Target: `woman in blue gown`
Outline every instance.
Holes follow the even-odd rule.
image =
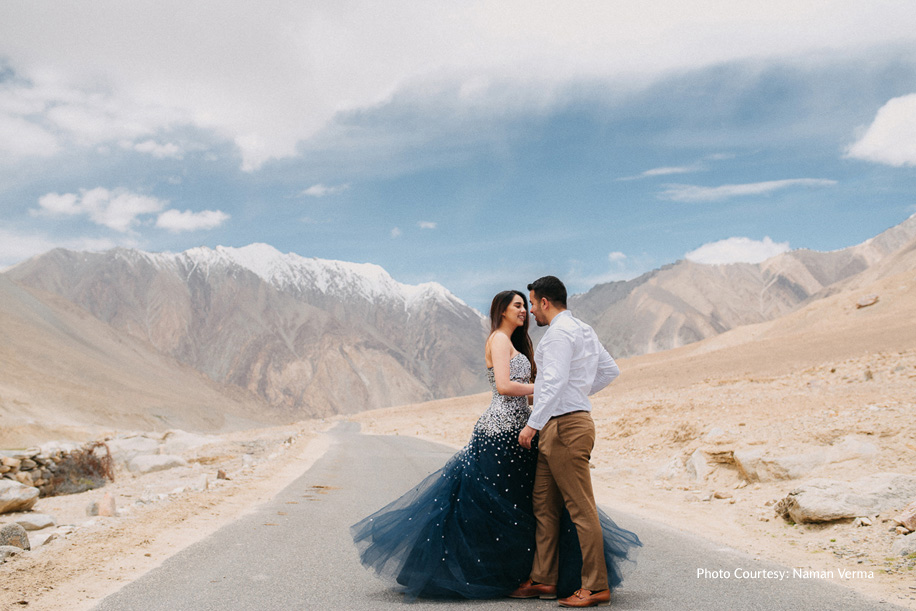
[[[534,553],[535,529],[531,494],[537,460],[536,444],[529,450],[519,446],[518,435],[531,415],[527,397],[533,393],[534,362],[532,345],[528,333],[528,308],[526,296],[517,291],[504,291],[495,296],[490,309],[491,331],[485,350],[488,378],[494,395],[488,408],[478,420],[468,444],[443,466],[406,494],[350,528],[364,565],[401,585],[409,597],[491,598],[507,595],[528,577]],[[581,554],[574,525],[565,513],[562,527],[558,595],[567,596],[580,587]],[[636,535],[620,528],[599,508],[611,589],[622,581],[618,564],[640,543]]]

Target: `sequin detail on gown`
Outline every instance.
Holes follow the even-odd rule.
[[[487,371],[493,395],[489,406],[479,419],[466,446],[409,492],[350,528],[364,565],[403,586],[407,596],[482,598],[504,596],[529,576],[533,559],[535,525],[531,495],[537,459],[536,445],[530,450],[520,447],[517,436],[531,414],[526,398],[498,394],[493,369]],[[565,511],[560,547],[560,593],[571,594],[578,586],[582,560],[575,531]],[[611,588],[622,581],[616,564],[639,542],[637,536],[616,526],[600,509]],[[510,360],[510,380],[528,383],[531,371],[528,358],[519,353]]]

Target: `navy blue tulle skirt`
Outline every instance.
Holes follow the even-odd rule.
[[[505,596],[528,578],[532,565],[535,543],[535,527],[531,495],[537,459],[536,447],[528,451],[518,444],[518,430],[488,435],[476,429],[468,445],[450,458],[443,468],[427,477],[408,493],[352,526],[351,531],[363,564],[399,584],[409,597],[444,598],[488,598]],[[620,566],[641,543],[635,534],[617,526],[608,515],[599,509],[610,588],[622,582]],[[561,530],[558,594],[566,597],[579,588],[582,562],[577,533],[565,510]]]

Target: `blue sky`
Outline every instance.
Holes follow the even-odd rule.
[[[790,248],[837,249],[860,242],[916,214],[916,10],[910,2],[727,2],[553,3],[531,2],[313,2],[301,7],[279,2],[161,2],[5,2],[0,5],[0,268],[58,246],[95,251],[121,245],[154,251],[262,242],[306,256],[380,264],[402,283],[437,281],[482,311],[494,293],[549,273],[563,277],[574,293],[611,280],[627,279],[685,257],[704,262],[758,261]]]

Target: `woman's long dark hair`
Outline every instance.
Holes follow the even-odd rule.
[[[522,292],[515,290],[507,290],[499,293],[494,297],[490,307],[491,334],[499,328],[503,314],[504,314],[516,295],[522,298],[526,313],[526,317],[524,323],[514,330],[510,338],[512,344],[516,349],[527,357],[531,365],[531,379],[534,380],[536,375],[536,367],[533,356],[534,352],[531,340],[528,333],[529,320],[530,314],[527,297]]]

